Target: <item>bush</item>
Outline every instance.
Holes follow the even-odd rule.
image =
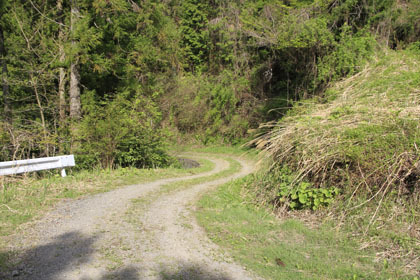
[[[282,169],[282,174],[283,180],[281,180],[278,189],[278,196],[277,198],[280,203],[288,203],[289,208],[292,210],[309,209],[316,210],[320,207],[328,207],[332,203],[335,196],[339,193],[338,189],[334,187],[326,188],[316,188],[311,184],[307,182],[300,182],[296,184],[293,184],[292,178],[290,173],[287,169]]]
[[[151,131],[134,131],[132,134],[121,140],[117,147],[116,161],[119,166],[133,166],[141,168],[167,166],[175,162],[174,160],[166,154],[164,143],[161,139],[162,134]]]
[[[413,51],[412,52],[417,54],[420,55],[420,41],[416,41],[418,42],[415,42],[409,45],[407,48],[409,51]]]
[[[159,116],[153,103],[144,97],[136,96],[131,102],[129,97],[126,93],[122,93],[113,100],[106,102],[106,105],[102,105],[94,99],[92,94],[86,94],[84,104],[85,115],[74,131],[76,138],[76,153],[78,161],[77,164],[83,167],[93,167],[96,165],[106,168],[111,168],[117,165],[122,167],[131,166],[140,167],[144,168],[168,165],[172,161],[165,151],[164,138],[159,127]]]
[[[250,89],[247,81],[240,77],[236,77],[231,71],[225,70],[219,75],[211,77],[202,74],[190,75],[185,76],[179,79],[177,88],[173,96],[169,97],[171,106],[170,108],[164,108],[172,124],[180,131],[184,133],[194,133],[198,134],[197,138],[204,143],[210,143],[222,139],[230,142],[234,142],[245,135],[248,128],[248,121],[251,109],[249,103],[241,104],[240,100],[238,96]]]
[[[376,43],[372,35],[367,32],[360,32],[356,34],[351,34],[350,27],[345,25],[342,30],[339,36],[339,40],[334,43],[334,47],[332,51],[319,59],[317,66],[318,70],[316,81],[316,86],[323,85],[328,85],[329,82],[345,76],[352,75],[360,71],[368,58],[373,54],[373,48]]]

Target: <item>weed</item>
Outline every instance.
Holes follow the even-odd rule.
[[[252,175],[224,185],[213,193],[207,194],[199,201],[199,209],[197,213],[198,223],[206,229],[211,240],[229,251],[235,260],[267,279],[414,279],[413,276],[406,275],[398,262],[377,263],[375,251],[369,249],[360,249],[359,244],[342,233],[335,230],[334,223],[325,223],[312,229],[300,220],[291,218],[280,220],[273,215],[270,209],[255,204],[255,191],[246,187],[252,185],[254,178]]]

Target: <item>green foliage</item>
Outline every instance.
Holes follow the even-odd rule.
[[[178,130],[184,133],[198,133],[201,141],[207,143],[223,138],[228,143],[245,135],[249,125],[247,117],[236,110],[237,105],[240,101],[237,96],[248,88],[248,83],[244,79],[236,77],[231,71],[224,70],[219,76],[191,75],[182,77],[178,82],[178,87],[174,96],[169,97],[171,106],[164,114],[169,114],[171,120]]]
[[[206,113],[204,117],[204,121],[208,124],[210,124],[206,131],[207,134],[213,134],[218,131],[223,123],[229,123],[235,113],[234,109],[237,101],[234,89],[232,85],[232,73],[225,71],[220,76],[222,80],[214,82],[210,79],[203,91],[199,93],[199,98],[203,98],[207,99],[206,103],[209,105],[209,109]]]
[[[420,41],[416,41],[418,42],[415,42],[409,45],[407,48],[409,51],[413,51],[412,52],[417,54],[420,55]]]
[[[394,0],[370,0],[366,1],[354,0],[349,1],[337,1],[329,5],[330,13],[329,18],[332,25],[340,28],[345,25],[351,26],[353,32],[356,33],[361,30],[368,28],[375,31],[374,33],[377,38],[383,41],[392,48],[400,48],[405,46],[409,43],[418,40],[420,35],[417,31],[419,26],[420,12],[420,0],[410,0],[402,2]]]
[[[330,206],[339,192],[338,188],[334,187],[317,187],[308,182],[298,180],[298,174],[294,173],[286,166],[280,167],[276,166],[272,168],[255,175],[254,182],[255,189],[258,189],[258,198],[262,201],[267,199],[278,206],[287,205],[288,209],[293,210],[299,210],[306,209],[317,210],[322,207],[326,207]]]
[[[283,203],[287,202],[289,207],[291,210],[308,209],[316,210],[320,207],[328,207],[332,203],[335,196],[339,193],[338,189],[333,187],[329,188],[314,188],[310,183],[306,182],[300,182],[294,186],[292,181],[290,180],[290,176],[284,168],[281,173],[286,172],[280,176],[279,181],[279,185],[278,198],[279,202]]]
[[[207,43],[209,37],[208,30],[206,29],[208,21],[208,12],[209,6],[205,2],[197,0],[188,0],[186,1],[182,1],[182,12],[180,26],[183,37],[182,42],[187,59],[189,63],[189,67],[192,71],[197,66],[202,66],[202,63],[207,60],[208,52],[209,47]]]
[[[165,152],[165,147],[161,132],[156,129],[154,122],[158,121],[158,114],[154,105],[137,94],[131,101],[125,92],[117,96],[114,100],[106,101],[102,104],[94,99],[94,92],[85,95],[83,106],[86,111],[83,119],[77,129],[78,140],[80,145],[76,153],[79,159],[77,163],[81,168],[92,167],[99,164],[103,167],[113,167],[116,165],[124,167],[128,166],[143,167],[152,167],[165,166],[171,163],[171,159]]]
[[[118,146],[118,151],[116,155],[116,160],[119,166],[134,166],[140,168],[149,168],[166,167],[175,162],[175,160],[168,155],[166,151],[166,146],[162,139],[162,133],[157,134],[154,130],[146,129],[141,130],[137,129],[130,135],[126,135],[126,138],[121,141]]]
[[[339,36],[339,40],[334,43],[335,47],[331,49],[330,53],[327,54],[319,59],[317,66],[318,70],[314,86],[322,85],[326,85],[330,82],[347,75],[351,75],[361,70],[364,64],[369,58],[373,52],[375,44],[373,36],[366,32],[360,32],[356,34],[352,34],[349,26],[344,25]]]

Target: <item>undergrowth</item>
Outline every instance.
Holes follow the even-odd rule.
[[[210,239],[228,251],[235,260],[265,279],[408,279],[412,280],[417,278],[411,274],[406,274],[402,268],[402,259],[391,262],[378,260],[374,250],[370,248],[360,248],[358,242],[350,238],[344,233],[335,229],[333,221],[326,221],[313,225],[309,225],[301,218],[291,216],[280,219],[273,215],[270,208],[255,203],[256,195],[253,186],[255,175],[249,175],[248,177],[231,182],[224,185],[214,192],[203,196],[198,204],[197,216],[199,224],[205,228]],[[312,215],[307,210],[304,216]]]
[[[402,265],[407,272],[420,271],[420,184],[420,129],[418,121],[420,117],[420,52],[406,51],[388,51],[379,55],[361,72],[338,83],[326,91],[325,97],[301,101],[279,122],[265,125],[271,130],[253,143],[270,154],[275,162],[268,170],[267,174],[283,174],[278,171],[287,168],[294,171],[293,177],[289,180],[292,190],[297,193],[304,183],[313,191],[337,188],[339,193],[330,208],[320,211],[324,216],[335,221],[337,227],[359,241],[361,248],[372,248],[376,250],[376,257],[383,262],[391,262],[402,261]],[[270,202],[278,201],[278,195],[282,193],[281,175],[273,175],[269,180],[266,175],[256,179],[255,187],[261,195],[259,199]],[[293,201],[292,197],[283,194],[290,206]]]

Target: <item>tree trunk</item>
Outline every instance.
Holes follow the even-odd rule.
[[[4,39],[3,29],[0,25],[0,65],[2,69],[2,88],[3,92],[4,112],[4,118],[5,120],[8,124],[12,124],[12,110],[10,102],[10,96],[8,78],[8,72],[6,59],[7,53],[5,48]]]
[[[66,76],[66,72],[64,67],[59,67],[59,78],[58,89],[59,101],[59,105],[60,127],[65,123],[66,113],[66,103],[65,92]],[[63,26],[60,26],[59,29],[58,42],[59,40],[59,61],[62,65],[65,61],[65,55],[63,43],[64,43],[64,33]],[[62,20],[63,12],[63,0],[57,0],[58,19],[59,23],[63,25],[63,18]]]
[[[58,87],[59,95],[59,108],[60,122],[60,126],[61,126],[65,123],[66,115],[66,101],[65,94],[66,74],[64,67],[60,67],[59,72],[59,89]],[[64,62],[65,58],[65,54],[61,52],[60,57],[60,62]],[[61,49],[61,45],[60,48]]]
[[[43,131],[44,140],[45,144],[45,149],[44,153],[48,158],[49,154],[48,134],[45,118],[44,111],[44,107],[43,109],[38,89],[38,83],[37,79],[32,75],[34,74],[30,74],[30,81],[32,86],[33,86],[36,99],[37,103],[40,113],[41,120],[41,124]]]
[[[80,77],[78,63],[79,57],[78,59],[78,54],[75,54],[72,60],[70,68],[70,118],[74,120],[75,119],[79,119],[81,116],[81,112],[80,89]],[[74,30],[80,13],[77,4],[77,0],[72,0],[71,5],[71,22],[70,31],[74,37]],[[72,47],[77,49],[77,43],[74,38],[72,41]]]
[[[71,65],[70,72],[71,70],[70,77],[70,118],[73,119],[79,119],[81,116],[81,112],[80,91],[80,86],[79,88],[80,81],[80,77],[77,63],[72,63]]]

